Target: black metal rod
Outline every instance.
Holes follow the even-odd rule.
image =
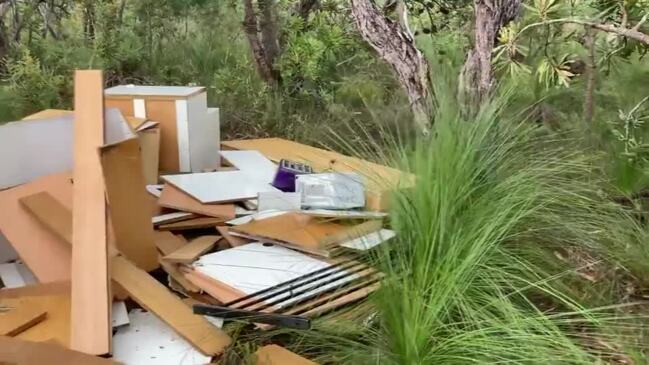
[[[286,301],[290,299],[309,292],[316,289],[312,286],[304,288],[302,284],[294,288],[288,288],[274,294],[263,300],[265,303],[261,307],[257,307],[254,309],[258,310],[267,308]],[[323,286],[346,278],[356,273],[368,269],[364,266],[354,270],[342,272],[341,275],[334,276],[322,282],[318,282],[313,280],[309,283],[304,283],[307,284],[317,282],[317,286]],[[267,301],[279,295],[287,292],[290,293],[289,297],[280,298],[272,301]],[[250,303],[239,308],[248,308],[252,305],[257,304],[257,303]],[[353,282],[357,278],[354,278],[342,284]],[[258,299],[258,303],[262,301]],[[294,290],[300,288],[300,290]],[[369,274],[375,273],[373,272]]]
[[[275,285],[261,290],[243,297],[237,299],[224,304],[224,306],[230,307],[236,304],[250,299],[259,297],[261,295],[282,287],[288,285],[292,284],[301,280],[309,279],[310,277],[324,273],[328,271],[336,271],[346,264],[353,263],[351,266],[358,264],[353,258],[349,260],[340,262],[332,265],[312,272],[285,282],[280,283]]]
[[[258,323],[271,325],[281,327],[305,330],[310,329],[311,325],[310,319],[304,317],[292,315],[286,315],[234,309],[225,307],[197,304],[193,306],[193,313],[203,315],[223,318],[226,320],[241,320],[253,323]]]

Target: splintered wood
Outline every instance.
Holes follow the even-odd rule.
[[[104,143],[103,75],[101,71],[93,70],[85,70],[75,72],[75,82],[74,103],[75,107],[74,138],[74,177],[73,192],[72,258],[71,273],[72,280],[71,301],[71,345],[72,349],[91,354],[100,355],[111,353],[111,343],[110,299],[106,226],[106,206],[101,164],[98,150]]]

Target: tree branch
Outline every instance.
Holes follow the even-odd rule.
[[[648,46],[649,46],[649,35],[641,32],[636,28],[647,20],[645,16],[634,28],[625,28],[606,23],[600,23],[575,19],[563,18],[529,24],[520,30],[517,36],[518,37],[523,33],[528,30],[539,26],[560,23],[577,24],[591,27],[595,29],[611,33],[617,34],[624,37],[638,41]]]

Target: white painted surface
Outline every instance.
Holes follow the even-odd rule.
[[[277,165],[272,162],[258,151],[254,150],[243,150],[241,151],[221,151],[221,156],[236,168],[249,174],[260,180],[272,183],[273,180],[277,171]]]
[[[292,211],[300,210],[301,206],[301,194],[292,192],[260,192],[258,195],[258,210],[261,211],[273,210]]]
[[[341,243],[340,246],[356,250],[360,250],[363,251],[368,250],[374,247],[395,237],[396,233],[392,230],[386,229],[381,229],[381,231],[373,232],[364,236]]]
[[[6,288],[16,288],[25,286],[26,284],[18,269],[17,265],[14,263],[6,263],[4,264],[0,264],[0,278],[2,282]]]
[[[113,336],[113,360],[129,365],[196,365],[209,363],[211,358],[202,354],[194,348],[167,325],[150,312],[135,309],[129,313],[130,325],[118,329]]]
[[[181,97],[185,97],[204,91],[204,87],[169,86],[150,86],[134,85],[121,85],[112,87],[105,90],[105,95],[114,96],[152,96]]]
[[[137,99],[133,99],[133,112],[135,117],[140,118],[146,118],[146,107],[145,100],[143,99],[139,99],[135,98]]]
[[[188,104],[187,100],[175,100],[177,140],[179,157],[179,171],[184,172],[191,172],[190,160],[189,137],[188,112]]]
[[[0,187],[2,189],[28,182],[43,176],[72,170],[73,160],[73,115],[60,116],[62,117],[34,120],[10,122],[0,127]],[[111,108],[105,111],[105,138],[106,144],[112,144],[134,136],[118,109]]]
[[[165,185],[160,184],[156,184],[154,185],[146,185],[146,188],[147,192],[154,196],[159,198],[161,195],[162,190],[164,186]]]
[[[219,167],[220,163],[220,158],[219,154],[220,146],[220,138],[219,109],[207,109],[207,93],[202,93],[191,97],[187,99],[188,125],[188,132],[190,163],[192,172],[199,172],[212,171]]]
[[[111,318],[112,322],[112,327],[117,328],[123,326],[128,325],[130,321],[129,320],[128,313],[124,301],[114,301],[112,304]]]
[[[37,284],[38,280],[28,267],[21,261],[16,261],[15,263],[18,271],[22,278],[25,285],[30,285]]]
[[[241,291],[246,294],[250,294],[330,266],[327,262],[312,257],[274,244],[269,246],[256,242],[202,256],[193,265],[196,270]],[[319,293],[354,279],[355,275],[345,275],[345,270],[336,270],[340,276],[344,277],[331,283],[323,283],[328,280],[332,279],[336,276],[320,279],[300,287],[299,291],[305,290],[303,294],[296,295],[290,292],[279,294],[272,299],[275,300],[283,298],[283,302],[277,304],[278,308],[284,306],[308,296]]]
[[[276,191],[280,191],[266,182],[257,180],[253,177],[241,171],[217,171],[217,172],[171,175],[161,176],[164,180],[179,188],[203,203],[209,203],[230,202],[256,198],[259,192]]]
[[[254,220],[261,220],[288,213],[285,211],[270,210],[268,211],[261,211],[256,213],[235,218],[226,222],[227,224],[234,225],[240,225],[248,223]]]

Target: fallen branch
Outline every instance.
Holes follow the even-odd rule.
[[[521,29],[517,36],[517,37],[528,30],[539,26],[560,23],[577,24],[591,27],[591,28],[620,35],[627,38],[636,40],[648,46],[649,46],[649,35],[639,31],[639,27],[648,19],[646,14],[637,25],[632,28],[621,27],[611,24],[580,20],[578,19],[571,19],[567,18],[557,19],[529,24]]]

